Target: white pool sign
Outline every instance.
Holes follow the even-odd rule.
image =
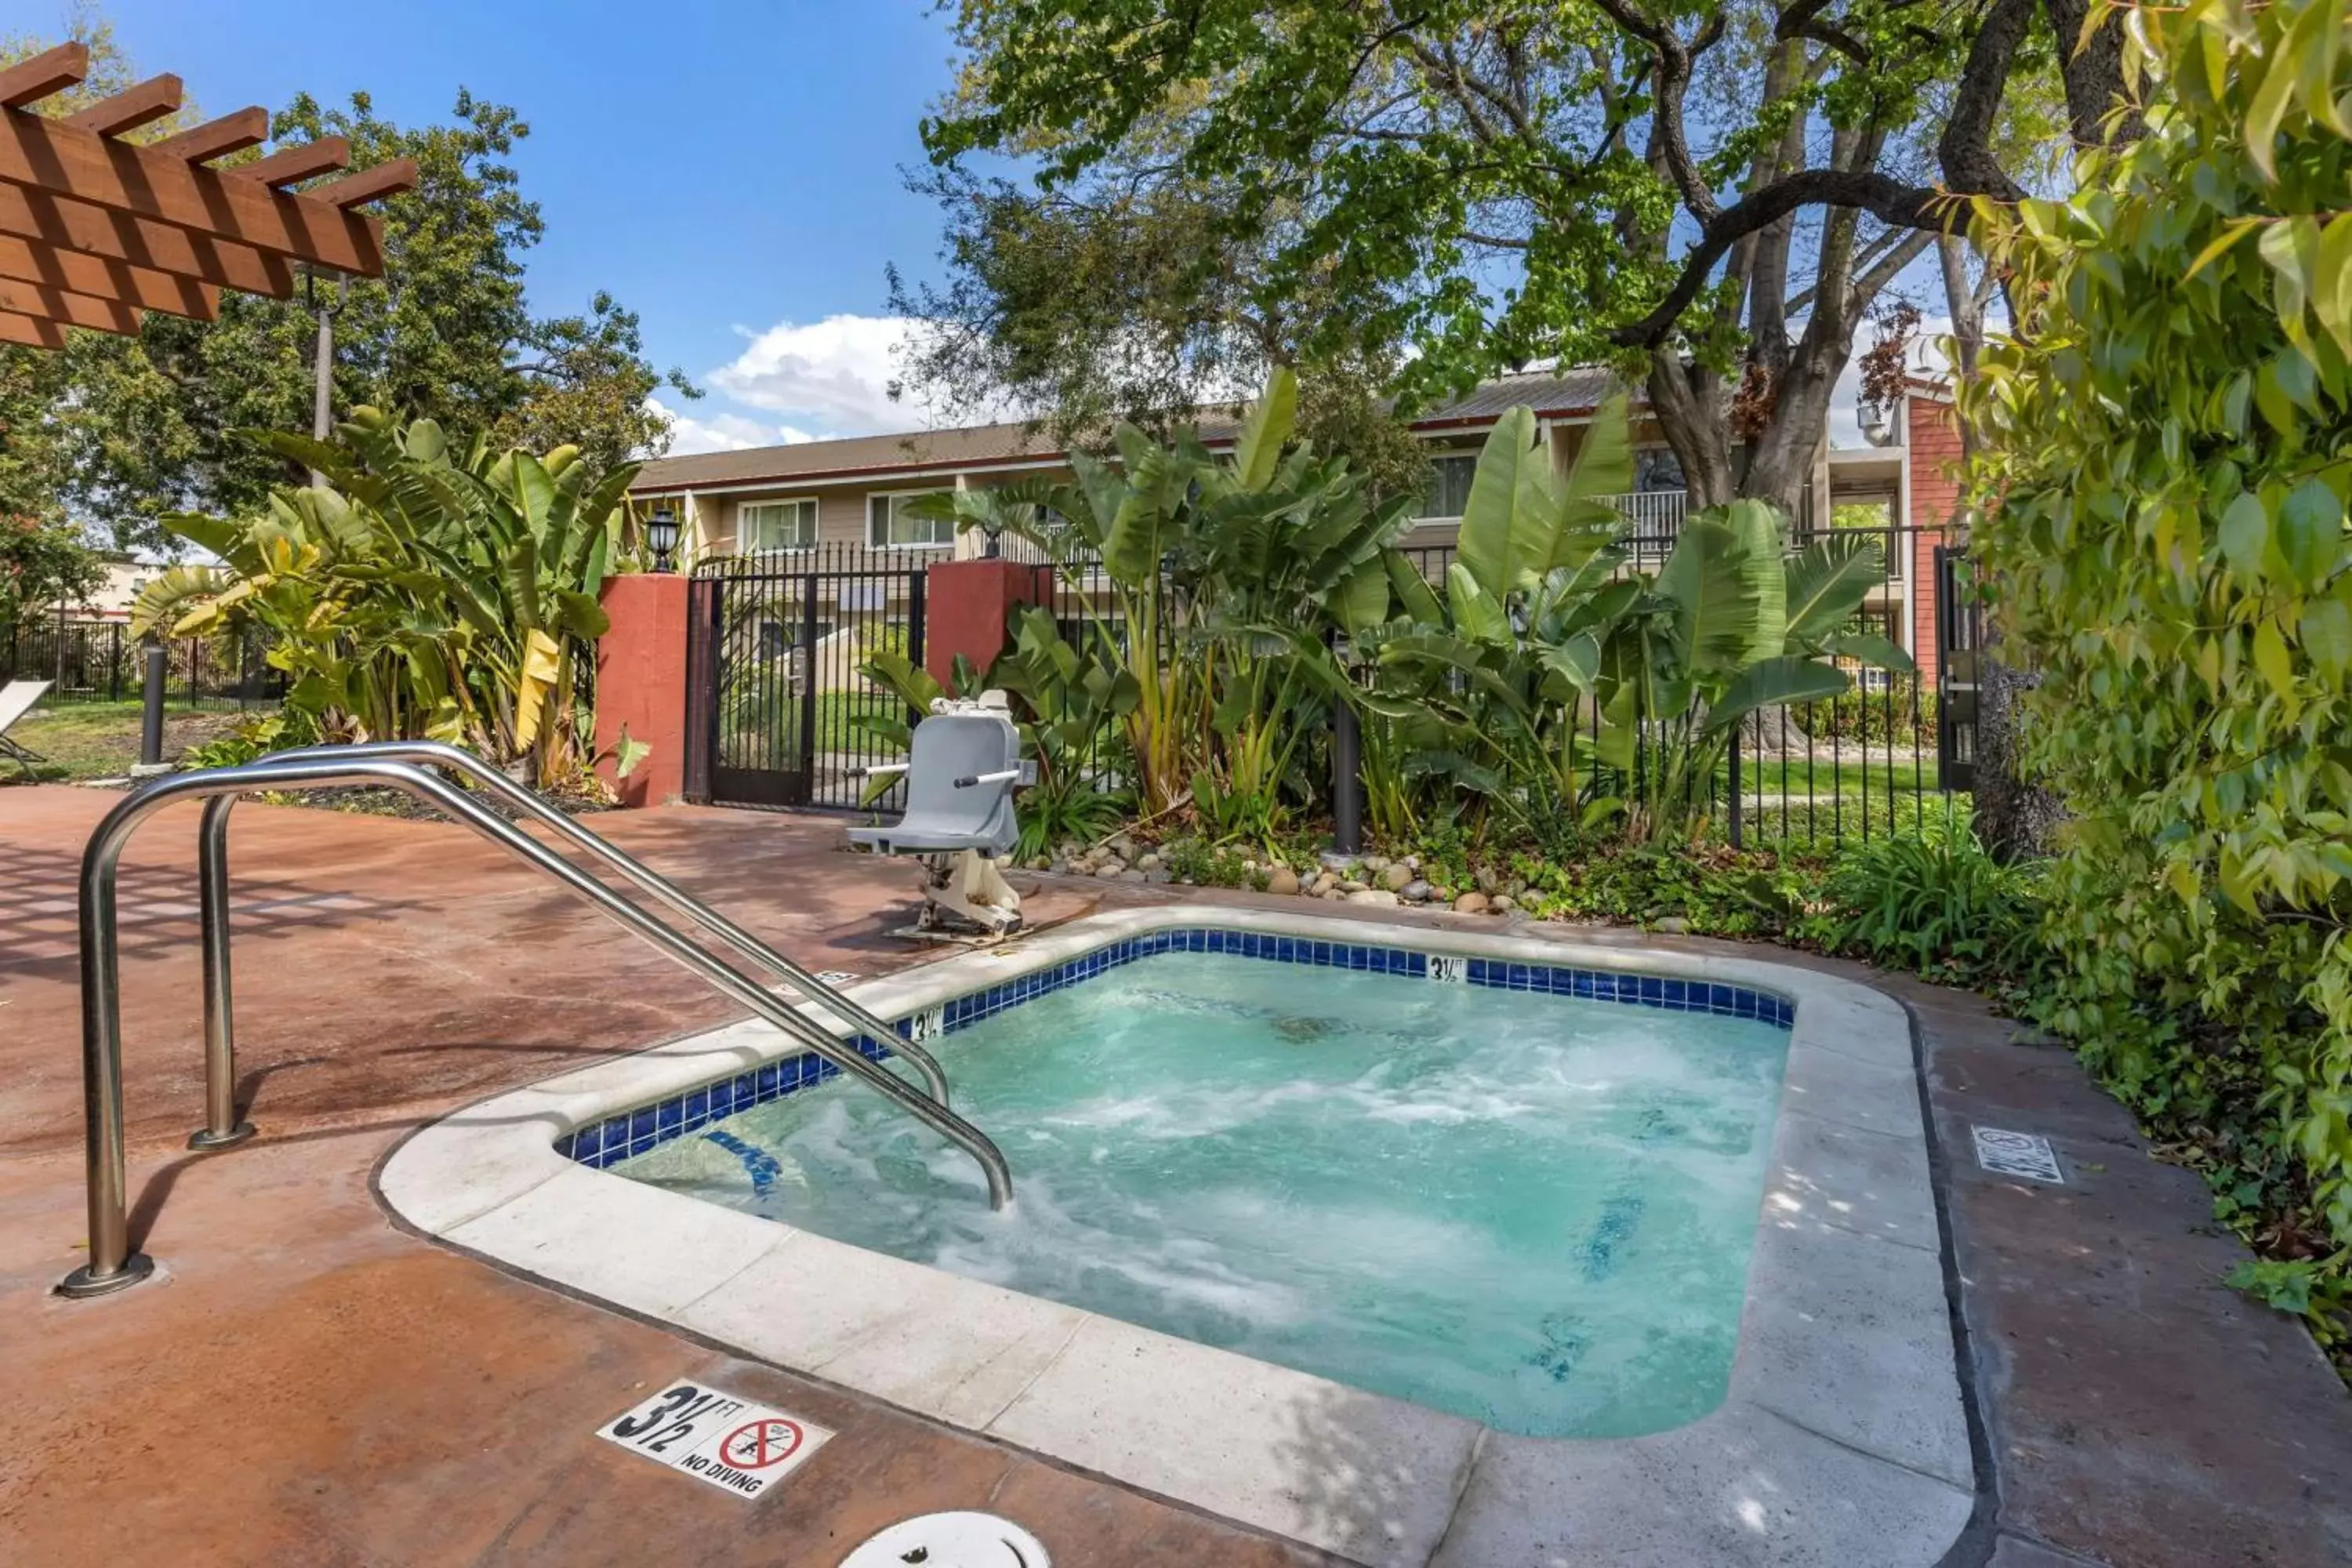
[[[798,1417],[682,1379],[601,1427],[597,1435],[623,1447],[736,1495],[754,1499],[803,1464],[834,1433]]]
[[[1991,1173],[2054,1184],[2065,1184],[2053,1148],[2043,1136],[1975,1125],[1972,1130],[1976,1152],[1980,1167]]]

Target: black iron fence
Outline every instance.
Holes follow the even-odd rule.
[[[1972,613],[1950,607],[1954,579],[1943,528],[1872,527],[1883,540],[1889,569],[1858,613],[1858,625],[1911,654],[1913,668],[1889,671],[1841,658],[1853,685],[1838,698],[1761,711],[1696,761],[1667,723],[1642,723],[1630,765],[1601,779],[1601,788],[1654,824],[1702,825],[1735,843],[1828,847],[1890,834],[1931,834],[1965,806],[1966,758],[1954,759],[1952,714],[1972,698],[1970,652],[1950,641],[1973,626]],[[704,561],[695,571],[693,610],[689,750],[704,769],[688,785],[696,798],[758,805],[857,805],[866,786],[862,769],[899,754],[869,721],[910,719],[898,698],[857,673],[877,648],[896,647],[919,666],[923,655],[924,569],[945,553],[833,547]],[[1130,611],[1152,617],[1164,659],[1182,658],[1181,584],[1164,580],[1150,603],[1122,593],[1090,555],[1050,561],[1025,542],[1005,539],[1002,556],[1038,570],[1037,601],[1049,606],[1066,642],[1106,637],[1129,666]],[[1133,784],[1123,727],[1108,722],[1054,760],[1098,790],[1119,791]],[[1426,579],[1442,584],[1455,546],[1438,542],[1403,551]]]
[[[0,680],[36,679],[51,682],[43,702],[49,705],[140,701],[143,679],[142,647],[122,623],[35,620],[24,621],[0,636]],[[266,659],[267,643],[257,632],[232,644],[196,637],[167,642],[166,702],[183,708],[268,705],[282,699],[286,677]]]

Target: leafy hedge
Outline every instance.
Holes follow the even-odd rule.
[[[2027,769],[2063,795],[2072,817],[2049,880],[2046,938],[2057,966],[2032,1003],[2033,1016],[2077,1046],[2115,1091],[2212,1175],[2224,1212],[2273,1256],[2242,1280],[2330,1331],[2331,1313],[2352,1297],[2352,554],[2343,527],[2352,460],[2352,149],[2341,0],[2196,0],[2131,12],[2126,66],[2146,99],[2146,135],[2084,158],[2071,201],[1977,205],[1976,222],[2021,309],[2018,333],[1990,352],[1963,406],[1983,441],[1971,478],[1985,513],[1971,543],[2005,638],[2027,650],[2043,676],[2025,711]]]

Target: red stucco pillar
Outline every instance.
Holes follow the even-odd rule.
[[[925,667],[944,687],[950,683],[955,658],[961,653],[983,673],[1004,645],[1008,614],[1015,606],[1044,602],[1049,597],[1053,578],[1051,566],[985,559],[941,562],[929,567],[926,585]]]
[[[612,624],[597,646],[594,742],[601,756],[597,770],[627,806],[670,804],[682,797],[686,772],[688,579],[669,574],[633,574],[614,577],[605,584],[600,598]],[[625,726],[631,739],[652,748],[626,779],[616,779],[611,753]]]

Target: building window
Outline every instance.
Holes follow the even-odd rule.
[[[1424,520],[1456,520],[1465,513],[1478,456],[1473,452],[1442,454],[1432,458],[1429,484],[1425,490],[1421,516]]]
[[[1687,489],[1685,478],[1675,455],[1670,447],[1643,448],[1635,453],[1635,491],[1642,492],[1677,491]]]
[[[901,492],[869,495],[868,545],[875,549],[894,548],[926,549],[951,547],[956,534],[953,518],[912,516],[908,510],[926,494],[938,492]]]
[[[803,551],[814,548],[817,541],[817,501],[806,498],[779,501],[747,503],[739,508],[740,551],[744,553]]]

